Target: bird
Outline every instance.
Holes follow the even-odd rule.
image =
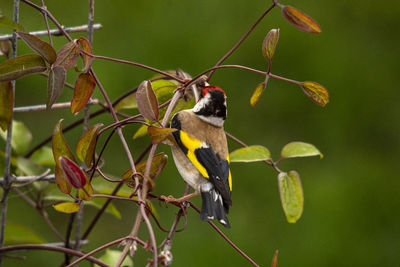
[[[183,197],[177,200],[183,201],[195,195],[201,194],[202,200],[202,208],[200,214],[200,219],[204,221],[218,220],[225,228],[230,228],[230,224],[226,214],[229,214],[229,209],[232,204],[231,196],[232,188],[232,181],[231,172],[229,166],[229,155],[226,135],[223,127],[227,116],[226,94],[220,87],[207,85],[201,91],[200,98],[193,108],[180,111],[172,116],[170,127],[177,130],[171,134],[176,144],[171,148],[174,161],[177,168],[184,181],[194,189],[194,193]]]

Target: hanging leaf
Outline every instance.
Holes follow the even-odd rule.
[[[291,171],[287,173],[282,172],[278,176],[278,180],[281,202],[282,206],[288,222],[291,223],[295,223],[301,217],[303,210],[304,199],[303,198],[303,191],[299,174],[295,171]]]
[[[304,157],[315,156],[319,155],[321,159],[324,155],[313,145],[308,143],[300,142],[291,142],[286,145],[282,148],[281,155],[282,158],[287,158]]]
[[[40,73],[46,70],[46,65],[44,61],[41,56],[33,54],[16,57],[8,60],[0,64],[0,82],[5,81],[15,80],[28,75],[36,73]]]
[[[141,114],[146,118],[153,121],[157,121],[158,119],[159,112],[158,107],[158,103],[157,98],[152,88],[151,83],[150,81],[143,81],[139,86],[136,95],[137,100],[138,108]]]
[[[46,109],[50,109],[60,95],[64,87],[66,76],[66,71],[63,66],[55,66],[50,69],[48,80],[47,89],[47,98]]]
[[[32,135],[28,128],[27,128],[23,122],[17,121],[13,121],[12,133],[11,146],[14,151],[17,155],[21,155],[25,153],[27,150],[29,146],[32,139]],[[0,130],[0,135],[5,141],[7,138],[7,134],[4,130]]]
[[[51,45],[41,40],[37,37],[28,33],[21,32],[17,32],[17,33],[26,44],[46,60],[49,64],[53,64],[56,60],[57,55],[55,51]]]
[[[106,249],[104,254],[99,258],[99,260],[107,265],[112,266],[117,262],[121,256],[122,252],[123,251],[117,250]],[[122,263],[121,262],[121,266],[134,266],[132,259],[130,257],[126,257]],[[99,267],[99,265],[95,264],[94,263],[94,267]]]
[[[10,123],[12,119],[13,110],[14,96],[12,85],[10,81],[6,81],[8,82],[0,82],[0,126],[3,131],[7,131],[9,129]]]
[[[67,180],[74,188],[83,188],[85,185],[87,181],[87,177],[86,175],[78,165],[71,160],[66,157],[62,156],[60,156],[59,161],[61,169],[62,169]]]
[[[7,225],[5,228],[5,241],[4,239],[5,244],[36,244],[45,243],[45,240],[39,235],[35,232],[30,229],[33,227],[28,227],[21,225],[13,223],[11,223],[7,221]]]
[[[57,53],[57,58],[54,64],[56,66],[63,66],[65,70],[67,70],[71,68],[71,67],[75,65],[79,55],[79,50],[76,43],[76,39],[64,45]]]
[[[93,195],[94,191],[91,184],[90,183],[89,179],[86,177],[87,178],[87,182],[85,186],[84,187],[85,190],[81,189],[78,190],[78,193],[79,199],[83,200],[87,200],[88,201],[92,199],[91,195]]]
[[[6,57],[7,60],[9,57],[9,53],[11,49],[11,44],[10,46],[11,42],[8,40],[2,40],[4,41],[0,41],[0,56],[2,56]]]
[[[76,147],[76,154],[79,159],[85,163],[87,167],[90,167],[91,165],[92,160],[94,156],[96,143],[97,141],[97,135],[100,129],[100,128],[104,125],[100,123],[95,125],[87,131],[79,141]]]
[[[252,162],[270,160],[271,156],[269,151],[266,147],[258,145],[253,145],[255,146],[250,146],[238,149],[230,153],[229,158],[230,158],[230,162]]]
[[[0,28],[11,29],[11,30],[24,31],[24,30],[23,26],[15,22],[11,19],[7,17],[0,14]]]
[[[92,75],[88,73],[84,73],[80,74],[76,82],[74,89],[74,94],[73,98],[71,102],[71,112],[75,115],[77,115],[82,108],[86,105],[93,93],[94,89],[96,85],[95,81]]]
[[[162,152],[154,156],[150,169],[150,179],[147,179],[150,185],[150,192],[154,188],[154,184],[153,180],[159,175],[167,163],[168,157],[165,153]],[[132,170],[130,169],[124,173],[122,177],[123,177],[123,180],[127,181],[127,185],[131,187],[135,188],[135,181],[133,177],[132,176]],[[136,171],[139,173],[144,174],[147,162],[147,161],[140,163],[136,165]],[[139,182],[142,183],[144,179],[140,176],[138,176]]]
[[[61,119],[57,124],[53,133],[52,140],[52,144],[53,156],[56,164],[55,171],[55,179],[58,186],[61,192],[68,194],[71,190],[71,185],[68,183],[63,171],[62,171],[59,160],[60,157],[63,156],[75,162],[76,162],[75,158],[66,142],[66,141],[63,135],[62,130],[61,124],[63,119]]]
[[[153,126],[149,126],[147,130],[148,134],[151,136],[153,145],[154,144],[157,144],[163,141],[168,138],[168,140],[169,138],[172,142],[173,138],[170,134],[174,132],[178,130],[177,129],[171,128],[161,128]]]
[[[30,158],[32,160],[38,164],[41,165],[47,166],[51,165],[55,165],[55,163],[52,152],[52,149],[46,146],[44,146],[34,152]]]
[[[271,267],[277,267],[278,265],[278,255],[279,251],[277,249],[274,254],[272,262]]]
[[[271,62],[275,52],[277,43],[279,38],[279,29],[271,29],[266,36],[263,42],[262,47],[262,52],[267,61]]]
[[[254,107],[257,105],[263,93],[266,86],[266,84],[264,81],[257,86],[252,95],[250,101],[251,106]]]
[[[327,90],[321,85],[315,82],[309,81],[307,81],[302,83],[301,88],[302,88],[304,93],[315,103],[323,107],[329,102],[329,94]]]
[[[73,213],[77,212],[80,208],[80,203],[66,202],[62,203],[61,203],[54,205],[53,206],[54,209],[60,212],[67,213]]]
[[[310,17],[297,9],[290,6],[282,6],[282,14],[285,19],[290,23],[297,28],[302,31],[311,33],[315,34],[319,34],[321,31],[321,29],[317,22],[316,22]]]
[[[77,42],[80,46],[83,51],[89,54],[92,54],[92,48],[90,44],[87,39],[86,39],[82,37],[78,39]],[[92,64],[93,58],[87,54],[81,53],[81,55],[83,59],[83,63],[84,65],[81,71],[82,72],[87,72],[90,68]]]

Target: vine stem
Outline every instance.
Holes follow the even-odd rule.
[[[10,251],[23,250],[42,250],[53,251],[71,254],[72,255],[81,257],[85,255],[85,253],[71,249],[70,249],[63,247],[44,245],[29,244],[27,245],[18,245],[2,247],[0,249],[0,253],[2,253]],[[90,256],[85,259],[89,261],[90,261],[100,266],[105,267],[109,267],[108,265],[97,259],[93,257]]]
[[[3,189],[3,195],[1,203],[2,208],[1,213],[1,218],[0,222],[1,226],[0,231],[0,247],[4,246],[5,233],[8,202],[8,197],[12,182],[11,179],[11,154],[12,146],[11,148],[12,136],[12,130],[14,113],[12,113],[11,119],[7,133],[5,153],[4,182],[2,185]],[[19,19],[19,0],[14,0],[13,21],[18,23]],[[12,45],[12,58],[15,58],[17,54],[17,37],[15,29],[13,32]],[[15,97],[15,80],[11,81],[12,87],[12,93]],[[3,255],[0,254],[0,267],[2,266]],[[13,110],[15,103],[14,96],[11,105]]]
[[[220,65],[237,49],[240,45],[249,35],[261,21],[261,20],[278,4],[274,1],[272,5],[264,12],[250,28],[242,37],[232,48],[232,49],[227,52],[216,64],[215,67]],[[208,81],[210,80],[212,76],[214,71],[212,71],[209,76],[207,80]]]

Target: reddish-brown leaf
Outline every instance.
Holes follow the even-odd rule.
[[[12,43],[8,40],[2,40],[4,41],[0,41],[0,56],[3,56],[7,58],[7,59],[9,58],[9,54],[11,47],[10,43]]]
[[[10,81],[6,81],[8,82],[0,82],[0,127],[5,131],[9,130],[10,123],[12,119],[14,96],[12,88],[12,85]]]
[[[277,43],[279,38],[279,29],[271,29],[266,36],[263,42],[262,47],[262,51],[265,58],[270,62],[272,59],[274,55],[276,48]]]
[[[136,91],[136,96],[138,108],[141,114],[146,118],[153,121],[157,121],[158,119],[159,112],[158,105],[158,101],[150,81],[143,81],[139,86],[137,92]]]
[[[77,41],[83,51],[89,54],[92,54],[92,48],[89,42],[84,38],[82,37],[77,40]],[[86,54],[82,53],[81,52],[81,57],[82,55],[84,65],[81,71],[82,72],[86,72],[90,69],[93,59],[92,57]]]
[[[64,45],[57,53],[57,58],[54,64],[54,65],[58,66],[62,66],[67,70],[71,68],[71,67],[75,65],[79,55],[79,50],[77,46],[76,41],[74,40]]]
[[[80,74],[75,84],[74,90],[74,94],[73,98],[71,102],[71,111],[74,115],[78,114],[81,109],[86,105],[90,98],[94,90],[96,84],[94,79],[92,75],[88,73],[84,73]]]
[[[318,34],[321,32],[321,29],[317,22],[316,22],[310,17],[297,9],[290,6],[282,6],[282,14],[285,19],[294,26],[300,30],[311,33]]]
[[[95,148],[97,140],[97,136],[98,132],[103,125],[103,124],[100,123],[95,125],[87,131],[79,141],[76,147],[76,154],[79,159],[85,163],[87,167],[90,167],[95,152]]]
[[[309,81],[307,81],[302,83],[301,88],[302,88],[304,93],[315,103],[323,107],[329,102],[329,94],[326,88],[323,86],[315,82]]]
[[[47,69],[44,61],[41,56],[33,54],[21,56],[14,58],[10,59],[0,64],[0,81],[6,81],[15,80],[27,75],[43,72]]]
[[[55,51],[51,45],[41,40],[37,37],[28,33],[21,32],[17,32],[18,34],[24,42],[36,52],[44,58],[49,64],[53,64],[56,60],[57,55]]]
[[[166,138],[171,137],[171,133],[172,133],[178,130],[177,129],[171,128],[161,128],[153,126],[149,126],[147,130],[148,134],[151,136],[153,145],[154,144],[157,144],[165,140]]]
[[[53,66],[50,70],[48,79],[47,88],[47,100],[46,105],[47,109],[50,109],[60,95],[63,89],[65,83],[66,75],[66,71],[64,67],[60,65],[56,65],[58,66]]]
[[[63,171],[62,170],[59,161],[59,157],[63,156],[75,162],[76,162],[75,158],[70,149],[64,137],[62,132],[62,128],[61,124],[63,119],[61,119],[57,124],[54,130],[52,138],[52,148],[54,160],[56,165],[55,170],[55,174],[56,182],[61,192],[68,194],[71,190],[71,186],[67,181]]]
[[[78,165],[69,159],[63,156],[59,157],[59,161],[61,168],[64,173],[65,177],[66,177],[68,182],[75,188],[83,188],[86,183],[87,179],[86,175]]]

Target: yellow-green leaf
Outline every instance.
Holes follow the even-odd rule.
[[[263,161],[271,159],[271,156],[269,151],[266,147],[258,145],[253,145],[255,146],[250,146],[238,149],[230,153],[229,158],[230,158],[230,162],[250,162]]]
[[[11,82],[9,81],[5,81],[7,82],[0,82],[0,126],[3,131],[7,131],[9,128],[12,117],[13,111],[14,95]]]
[[[116,104],[114,108],[116,112],[122,109],[132,109],[137,108],[136,93],[132,93],[125,97]]]
[[[46,66],[45,62],[41,56],[33,54],[16,57],[8,60],[0,64],[0,81],[6,81],[15,80],[27,75],[38,73],[42,72],[46,70]]]
[[[270,62],[272,59],[274,55],[276,48],[277,43],[279,38],[279,29],[271,29],[266,36],[263,42],[262,47],[262,51],[265,58]]]
[[[137,130],[133,136],[133,139],[136,139],[140,137],[145,136],[147,133],[148,126],[146,125],[141,125],[141,127]]]
[[[97,136],[98,132],[103,125],[103,124],[100,123],[95,125],[86,132],[79,141],[76,147],[76,154],[79,159],[85,163],[87,167],[90,167],[95,152],[95,148],[97,140]]]
[[[96,85],[95,81],[92,75],[88,73],[84,73],[80,74],[75,84],[74,90],[74,94],[73,98],[71,102],[71,112],[75,115],[86,105],[92,95],[93,92]]]
[[[297,222],[301,216],[303,211],[304,200],[303,195],[303,191],[299,174],[295,171],[291,171],[287,173],[282,172],[278,175],[278,179],[281,203],[288,222],[293,223]]]
[[[93,198],[93,199],[89,201],[85,201],[85,205],[89,205],[96,208],[97,209],[101,209],[107,200],[108,199],[102,198]],[[122,218],[121,214],[114,204],[111,201],[107,206],[105,212],[110,214],[114,216],[118,219],[120,219]],[[127,195],[129,196],[131,193]],[[96,190],[97,192],[97,189]]]
[[[38,244],[43,243],[46,241],[44,239],[35,232],[31,230],[31,227],[27,227],[19,224],[11,223],[7,221],[7,224],[5,228],[5,241],[3,241],[7,244]]]
[[[263,93],[266,86],[265,82],[262,82],[257,86],[252,95],[250,101],[251,106],[254,107],[257,105]]]
[[[121,256],[122,252],[122,250],[116,250],[106,249],[104,254],[99,258],[100,261],[108,265],[112,266],[118,261]],[[126,257],[121,264],[121,266],[134,266],[133,261],[130,257]],[[94,263],[94,267],[99,267],[99,265],[95,264]]]
[[[57,124],[54,130],[52,138],[52,146],[53,156],[56,164],[55,171],[55,180],[61,192],[68,194],[71,190],[71,185],[67,181],[65,175],[60,166],[59,159],[62,156],[66,157],[75,162],[76,162],[75,158],[70,149],[64,137],[62,132],[62,128],[61,124],[63,119],[61,119]]]
[[[53,206],[54,209],[60,212],[67,213],[73,213],[77,212],[80,208],[80,203],[66,202],[62,203],[61,203],[54,205]]]
[[[92,54],[92,48],[90,44],[87,39],[86,39],[82,37],[78,39],[77,42],[81,47],[81,49],[85,52],[89,54]],[[87,72],[91,66],[93,59],[92,57],[86,54],[82,53],[81,52],[81,57],[82,55],[84,65],[81,71],[82,72]]]
[[[24,31],[24,30],[23,26],[15,22],[11,19],[3,15],[0,15],[0,28],[11,29],[11,30]]]
[[[43,147],[35,151],[30,158],[35,162],[40,165],[54,165],[55,163],[52,152],[52,149],[46,146]]]
[[[53,64],[56,60],[57,55],[55,51],[51,45],[41,40],[37,37],[28,33],[21,32],[17,32],[18,34],[25,43],[36,52],[45,59],[48,63]]]
[[[302,88],[304,93],[315,103],[323,107],[329,102],[329,94],[326,88],[323,86],[315,82],[309,81],[307,81],[302,83],[301,88]]]
[[[165,140],[166,138],[171,137],[171,133],[172,133],[178,130],[177,129],[171,128],[161,128],[153,126],[149,126],[147,130],[148,134],[151,136],[153,145],[154,144],[157,144]]]
[[[140,113],[146,118],[153,121],[157,121],[158,119],[159,114],[158,105],[158,101],[150,81],[143,81],[139,86],[136,95],[137,102]]]
[[[304,157],[315,156],[319,155],[322,159],[323,156],[321,152],[313,145],[308,143],[300,142],[291,142],[286,145],[282,148],[281,155],[282,158],[287,158]]]
[[[310,17],[297,9],[290,6],[282,6],[282,14],[285,19],[294,26],[300,30],[311,33],[317,34],[321,32],[321,29],[317,22],[316,22]]]
[[[84,187],[85,190],[81,189],[78,190],[78,193],[79,199],[84,200],[90,200],[92,199],[91,195],[95,192],[94,191],[90,182],[88,178],[87,177],[87,181]],[[85,191],[86,189],[86,193]]]
[[[20,155],[24,154],[27,150],[29,146],[32,139],[32,135],[30,131],[25,125],[23,122],[13,120],[13,124],[12,129],[12,133],[11,146],[16,154]],[[0,135],[5,141],[6,139],[7,133],[4,131],[0,129]]]
[[[20,172],[22,172],[22,175],[36,176],[41,174],[44,172],[44,168],[33,161],[33,160],[22,157],[18,157],[16,158],[17,166],[17,170]]]

